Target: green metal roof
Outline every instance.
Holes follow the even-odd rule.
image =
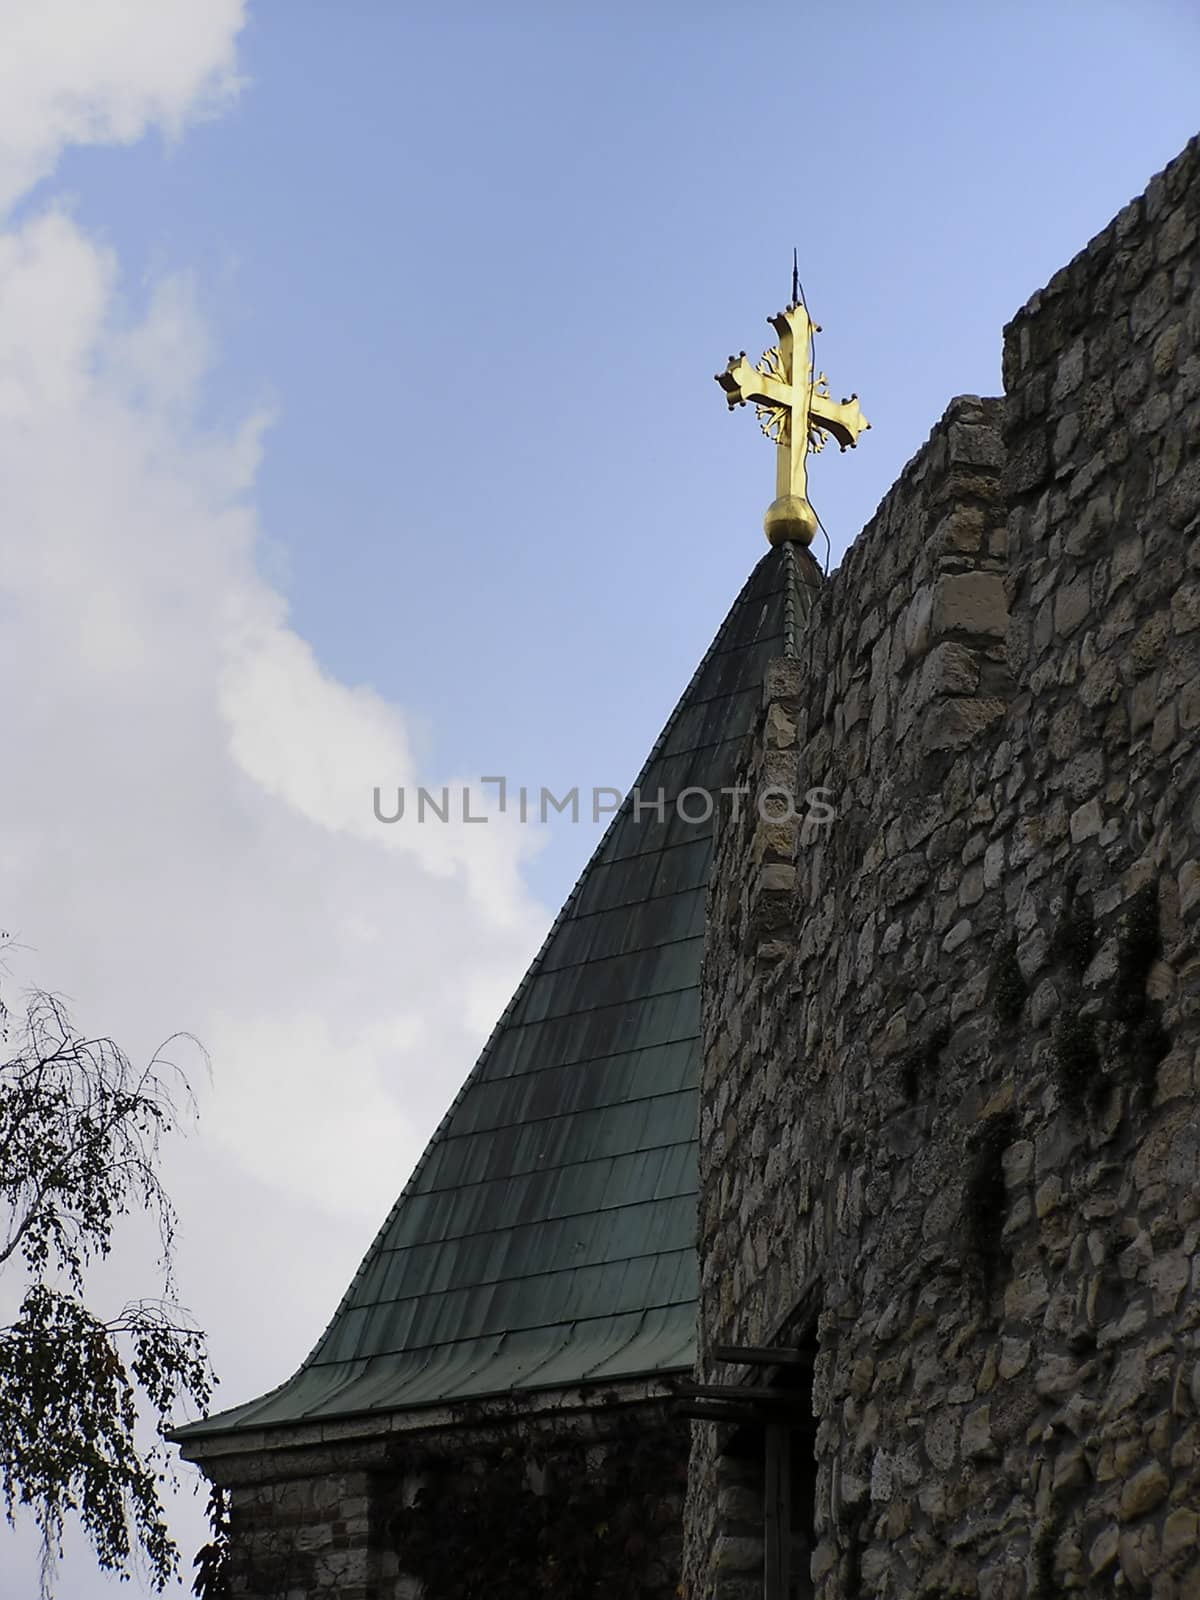
[[[712,827],[679,819],[673,798],[691,785],[717,792],[726,783],[760,702],[765,664],[783,651],[817,572],[808,555],[785,545],[763,557],[738,598],[657,742],[636,784],[645,802],[662,789],[669,800],[665,820],[626,801],[591,859],[506,1011],[377,1236],[322,1338],[297,1374],[269,1395],[180,1430],[181,1438],[610,1378],[649,1375],[691,1367],[694,1353],[700,980]]]

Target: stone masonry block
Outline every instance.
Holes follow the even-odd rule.
[[[996,429],[984,426],[968,426],[961,423],[951,425],[949,432],[949,450],[951,461],[1001,468],[1004,462],[1003,444]]]
[[[934,531],[931,543],[934,553],[973,553],[980,548],[986,524],[983,509],[976,507],[959,506],[948,512],[941,518]]]
[[[945,640],[936,646],[923,663],[920,674],[920,698],[925,701],[939,694],[973,695],[979,684],[979,666],[974,652],[960,642]]]
[[[768,661],[764,677],[763,697],[764,705],[776,700],[794,700],[800,698],[805,688],[805,678],[804,665],[798,658],[781,656]]]
[[[953,633],[1003,639],[1007,625],[1007,608],[1003,579],[999,574],[984,572],[945,574],[936,581],[933,598],[931,628],[934,639]]]
[[[993,699],[958,698],[935,703],[921,725],[921,748],[926,754],[941,750],[958,750],[969,744],[984,730],[1002,718],[1005,712],[1005,702]]]

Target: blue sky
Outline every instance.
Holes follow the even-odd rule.
[[[1197,131],[1200,25],[1184,3],[816,8],[778,5],[433,6],[228,0],[47,0],[0,6],[0,470],[7,532],[0,575],[0,681],[5,682],[5,813],[0,835],[0,926],[14,933],[4,994],[39,981],[67,994],[83,1027],[114,1036],[138,1059],[179,1028],[205,1041],[213,1072],[195,1071],[202,1115],[191,1139],[168,1148],[164,1179],[180,1205],[181,1280],[234,1404],[284,1379],[309,1349],[588,854],[598,829],[561,820],[545,831],[511,826],[384,828],[371,815],[371,788],[500,774],[535,788],[628,784],[759,553],[774,461],[748,412],[730,417],[712,375],[740,348],[756,357],[788,295],[794,244],[834,395],[857,391],[873,426],[853,456],[823,455],[809,481],[838,558],[955,393],[998,393],[1002,324]],[[97,1286],[96,1297],[150,1292],[137,1228]],[[114,1593],[74,1542],[59,1584],[61,1600]],[[171,1514],[186,1553],[200,1543],[199,1505],[185,1495]],[[28,1541],[2,1578],[33,1592]]]
[[[809,299],[826,332],[817,351],[838,393],[856,389],[874,426],[855,457],[817,462],[812,493],[839,554],[955,392],[998,392],[1001,324],[1187,140],[1200,98],[1200,29],[1189,7],[1163,2],[1144,6],[686,7],[259,5],[238,51],[248,85],[230,111],[181,138],[69,152],[51,183],[74,194],[77,217],[118,251],[129,299],[163,269],[189,271],[219,354],[203,403],[225,420],[266,399],[276,411],[256,489],[271,570],[282,576],[296,625],[333,672],[401,701],[420,730],[430,771],[493,772],[548,785],[627,783],[754,559],[774,466],[748,414],[727,416],[712,376],[730,351],[767,343],[766,316],[785,302],[794,243]],[[590,833],[563,823],[531,878],[553,902],[586,856]]]

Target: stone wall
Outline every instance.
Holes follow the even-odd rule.
[[[1015,317],[1005,335],[1005,401],[956,400],[815,602],[799,658],[774,665],[746,776],[752,790],[831,788],[838,817],[827,828],[789,816],[781,797],[724,819],[710,904],[701,1125],[701,1374],[734,1378],[707,1354],[718,1343],[776,1344],[815,1337],[815,1592],[820,1596],[974,1596],[994,1600],[1108,1593],[1116,1581],[1164,1600],[1200,1595],[1200,1109],[1197,1102],[1200,985],[1200,147],[1195,143]],[[721,1426],[695,1425],[687,1521],[687,1586],[691,1597],[757,1595],[752,1504]]]
[[[229,1497],[230,1530],[227,1569],[230,1600],[509,1600],[535,1600],[538,1595],[604,1596],[604,1600],[674,1600],[680,1575],[682,1507],[687,1454],[687,1432],[645,1384],[616,1383],[562,1394],[534,1394],[387,1416],[357,1418],[208,1440],[184,1450]]]

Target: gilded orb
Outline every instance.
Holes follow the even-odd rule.
[[[764,518],[764,530],[771,545],[792,541],[807,546],[811,545],[819,525],[814,510],[806,498],[792,493],[776,498],[768,508]]]

